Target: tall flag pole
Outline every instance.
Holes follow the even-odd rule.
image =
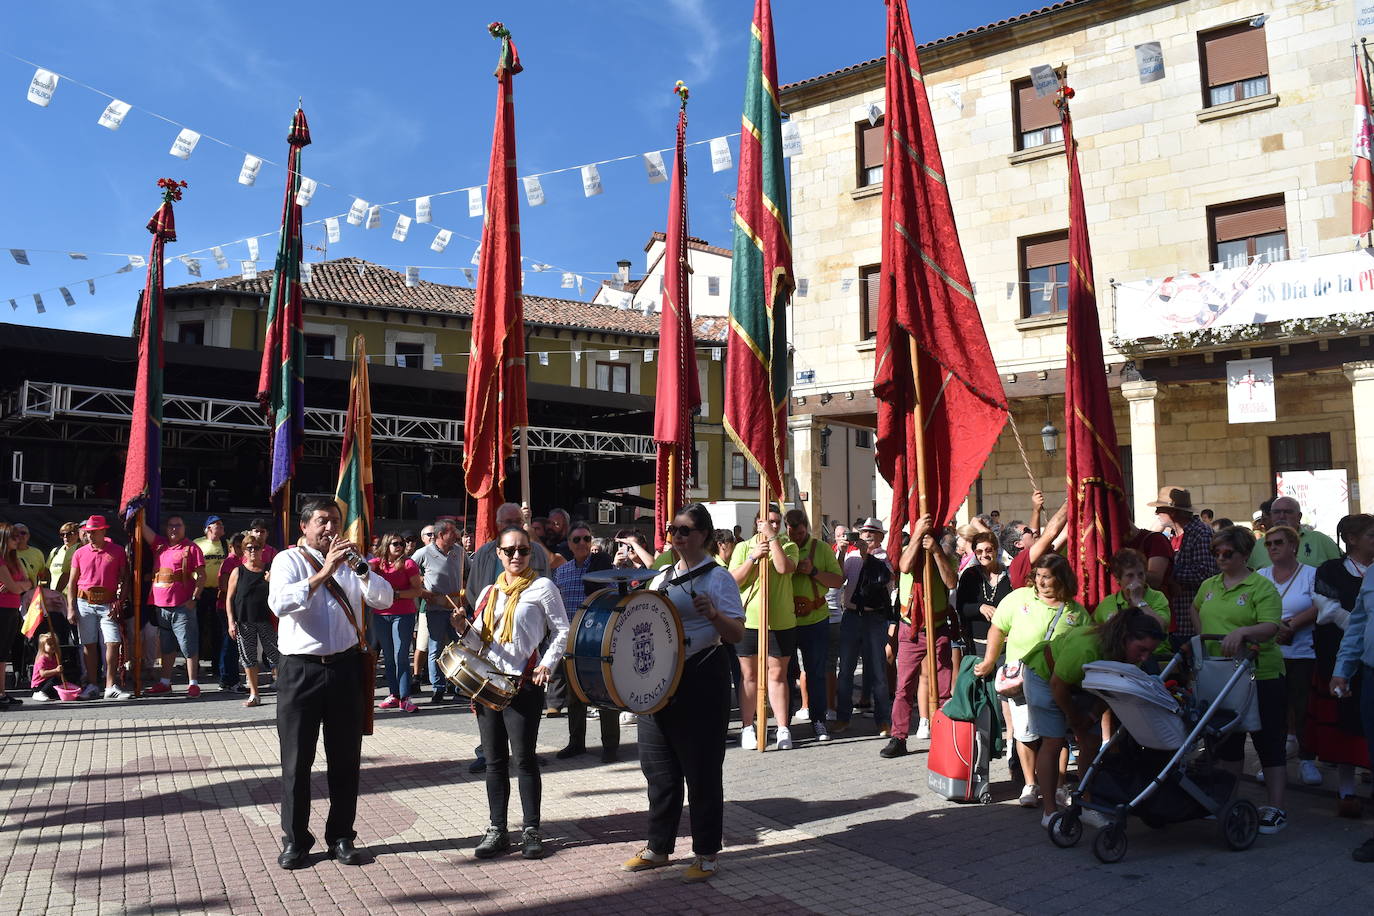
[[[358,334],[354,341],[354,356],[335,502],[339,508],[344,538],[366,552],[373,528],[374,506],[374,491],[372,463],[372,417],[368,363],[364,335]]]
[[[287,140],[289,145],[288,170],[279,245],[268,303],[266,333],[257,396],[269,421],[271,478],[270,494],[283,545],[290,541],[291,487],[297,463],[302,453],[304,436],[304,337],[301,299],[300,266],[303,254],[302,235],[302,207],[297,198],[301,183],[301,150],[312,141],[303,109],[299,107],[293,116]]]
[[[671,184],[664,258],[665,280],[660,320],[656,394],[655,435],[657,450],[655,508],[656,546],[662,550],[667,526],[686,501],[687,481],[695,461],[693,418],[701,403],[689,298],[688,227],[686,196],[687,165],[684,157],[689,89],[679,80],[673,90],[681,99],[677,130],[675,167]]]
[[[786,307],[794,286],[786,173],[781,137],[781,111],[777,95],[777,70],[770,0],[756,0],[752,21],[749,64],[742,118],[731,275],[724,426],[738,448],[760,475],[760,516],[766,519],[772,499],[783,499],[789,389]],[[759,562],[758,750],[766,745],[766,695],[765,684],[770,558],[766,555]]]
[[[1374,166],[1371,162],[1371,140],[1374,129],[1372,125],[1368,82],[1361,59],[1360,51],[1357,47],[1354,58],[1356,91],[1354,110],[1354,126],[1352,140],[1352,233],[1358,241],[1369,234],[1374,227]]]
[[[1056,95],[1063,129],[1069,180],[1069,239],[1067,355],[1065,378],[1065,411],[1068,520],[1066,553],[1078,576],[1080,600],[1091,610],[1111,592],[1110,559],[1120,548],[1129,520],[1123,473],[1106,375],[1083,193],[1069,103],[1074,90],[1064,85]]]
[[[463,467],[466,491],[477,501],[476,542],[480,544],[496,536],[496,510],[503,499],[506,461],[513,454],[512,433],[515,427],[528,428],[526,384],[513,88],[513,76],[523,69],[509,31],[501,22],[492,22],[487,31],[502,43],[495,75],[499,84],[488,180],[487,215],[482,232],[466,388]],[[528,505],[529,474],[521,473],[523,500]],[[522,468],[527,457],[527,447],[521,450]]]
[[[156,182],[162,193],[162,203],[146,226],[152,237],[146,285],[139,304],[135,327],[138,349],[135,391],[124,479],[121,494],[121,516],[130,537],[134,586],[130,599],[133,652],[132,665],[134,694],[141,695],[142,550],[143,544],[142,531],[145,524],[157,529],[160,519],[161,461],[161,430],[163,415],[163,377],[164,253],[166,243],[176,241],[173,202],[181,200],[185,182],[163,177]]]
[[[874,391],[878,401],[877,466],[893,490],[887,555],[900,556],[902,533],[921,516],[930,516],[937,527],[947,522],[967,495],[994,446],[1009,413],[1006,398],[972,289],[958,234],[927,94],[905,0],[888,0],[883,225]],[[928,635],[934,632],[930,557],[928,553],[918,588],[913,588],[912,606],[921,601]],[[928,680],[934,694],[937,678],[929,675]],[[934,656],[927,651],[928,674]]]

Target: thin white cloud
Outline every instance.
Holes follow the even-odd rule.
[[[668,5],[676,17],[691,29],[690,45],[687,52],[687,61],[693,72],[689,74],[689,80],[704,82],[713,75],[723,40],[721,30],[708,13],[705,0],[667,0]]]

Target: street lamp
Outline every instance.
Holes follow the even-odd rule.
[[[1060,432],[1053,424],[1050,418],[1049,409],[1050,402],[1047,398],[1046,405],[1046,423],[1040,432],[1043,446],[1046,453],[1051,456],[1055,455],[1057,451],[1058,439]]]

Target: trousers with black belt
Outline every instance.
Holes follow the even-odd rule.
[[[314,837],[309,831],[311,796],[311,773],[321,728],[323,735],[330,806],[323,835],[327,844],[357,837],[354,828],[357,806],[362,739],[361,672],[357,647],[322,660],[316,656],[282,655],[279,662],[277,718],[282,764],[283,792],[281,822],[285,842],[304,847],[313,843]]]

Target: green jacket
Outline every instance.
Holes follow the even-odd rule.
[[[979,678],[972,670],[980,659],[972,655],[964,655],[959,672],[953,685],[950,698],[941,709],[944,715],[952,720],[974,722],[984,707],[990,709],[992,726],[992,756],[999,758],[1005,753],[1004,724],[1001,712],[1001,697],[996,693],[993,678]]]

